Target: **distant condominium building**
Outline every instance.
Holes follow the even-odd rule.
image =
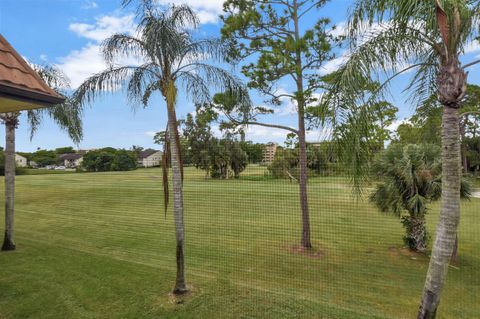
[[[263,160],[261,160],[265,163],[270,163],[274,160],[276,152],[278,145],[277,143],[267,143],[265,146],[263,153]]]

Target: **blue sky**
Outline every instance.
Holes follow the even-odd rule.
[[[99,43],[111,34],[122,32],[131,32],[134,27],[134,18],[133,9],[120,9],[120,0],[0,0],[0,32],[17,50],[23,56],[33,63],[48,63],[57,65],[70,77],[73,87],[78,86],[88,75],[102,70],[105,66],[99,51]],[[164,129],[166,122],[165,106],[160,98],[154,98],[147,109],[138,108],[134,112],[122,93],[120,92],[97,101],[86,109],[84,116],[84,139],[79,147],[84,149],[108,146],[129,148],[133,145],[158,148],[153,142],[152,135],[157,131]],[[45,149],[69,145],[74,146],[65,133],[57,128],[48,118],[44,119],[43,124],[31,142],[24,117],[22,122],[17,131],[17,149],[23,151],[33,151],[39,147]],[[221,0],[173,0],[173,2],[190,4],[198,13],[202,22],[200,34],[206,36],[218,36],[220,27],[217,17],[221,12]],[[347,9],[354,1],[348,0],[333,0],[321,11],[321,16],[329,17],[332,22],[341,26],[346,19]],[[286,136],[286,132],[258,127],[250,127],[247,138],[261,142],[275,141],[282,142]],[[274,122],[295,126],[295,118],[290,111],[294,106],[286,100],[276,116],[266,119]],[[404,78],[394,83],[395,103],[400,109],[398,119],[402,120],[412,112],[412,108],[404,104],[398,93],[405,82]],[[180,119],[193,110],[193,104],[181,99],[178,106],[178,115]],[[321,139],[324,135],[320,129],[309,133],[309,139],[313,141]],[[470,83],[478,83],[477,69],[473,67],[470,77]],[[480,49],[476,46],[472,46],[469,57],[480,54]],[[328,70],[336,67],[334,62],[328,65]],[[5,139],[2,128],[0,139]],[[162,2],[172,2],[172,0],[158,0]]]

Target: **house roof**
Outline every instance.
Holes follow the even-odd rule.
[[[156,153],[160,152],[161,151],[150,149],[146,149],[148,150],[140,151],[138,154],[138,159],[141,160],[147,158]]]
[[[0,33],[0,112],[10,112],[51,106],[57,104],[62,103],[65,99],[48,86],[40,77],[16,51]]]
[[[83,154],[75,153],[65,153],[67,154],[62,154],[58,157],[62,160],[67,160],[72,161],[77,160],[83,157]]]

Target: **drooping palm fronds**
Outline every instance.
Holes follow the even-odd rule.
[[[224,43],[217,39],[194,39],[189,28],[198,25],[198,20],[194,12],[187,6],[173,6],[167,11],[162,11],[149,3],[146,11],[142,11],[139,17],[140,21],[135,36],[124,34],[117,34],[105,40],[102,45],[102,51],[105,59],[110,66],[107,70],[94,75],[87,79],[75,92],[75,100],[78,105],[82,105],[90,103],[99,96],[121,90],[125,91],[130,102],[135,106],[142,105],[147,106],[152,93],[159,92],[165,97],[167,93],[167,82],[171,81],[186,93],[187,97],[195,103],[208,103],[211,99],[211,86],[217,91],[233,90],[239,92],[245,90],[238,78],[227,71],[211,62],[225,62],[227,50]],[[123,58],[137,59],[138,64],[117,66],[117,63]]]
[[[49,117],[62,129],[66,131],[71,139],[76,143],[79,143],[83,137],[82,122],[83,109],[79,105],[75,104],[70,96],[69,98],[70,82],[66,75],[59,69],[53,66],[47,65],[32,65],[33,68],[46,83],[50,87],[54,89],[58,93],[66,97],[66,99],[64,103],[47,108],[29,110],[26,112],[27,118],[30,128],[30,137],[33,138],[41,123],[43,116],[47,115]]]

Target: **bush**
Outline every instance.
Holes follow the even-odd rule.
[[[111,166],[111,170],[116,171],[126,171],[133,170],[137,168],[137,159],[136,155],[132,152],[124,150],[120,150],[115,153]]]

